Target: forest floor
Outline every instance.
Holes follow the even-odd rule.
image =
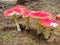
[[[3,12],[7,9],[14,7],[16,5],[10,5],[6,4],[8,5],[4,4],[2,4],[7,6],[5,8],[1,8],[0,11],[0,45],[60,45],[60,38],[59,40],[57,36],[57,40],[55,42],[47,43],[45,39],[44,40],[43,36],[39,35],[38,37],[36,33],[37,24],[37,20],[35,19],[30,18],[30,24],[29,24],[31,29],[32,28],[34,29],[26,30],[25,29],[25,25],[24,27],[25,23],[25,18],[21,18],[20,16],[16,18],[18,18],[18,21],[21,27],[22,31],[20,32],[17,31],[15,26],[14,21],[12,17],[5,17],[3,14]],[[44,1],[40,0],[42,1],[38,0],[40,1],[35,1],[30,3],[26,3],[25,5],[27,9],[36,10],[46,11],[52,13],[53,19],[55,19],[55,16],[60,13],[60,1],[55,0],[57,1],[52,0],[54,1],[50,0],[51,1],[46,0],[48,1]],[[23,26],[22,27],[22,25],[23,25]]]

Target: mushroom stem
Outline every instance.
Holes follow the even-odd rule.
[[[26,17],[26,29],[29,29],[29,17]]]
[[[44,38],[48,39],[50,34],[50,28],[46,27],[45,33],[44,34]]]
[[[13,18],[17,27],[17,30],[20,31],[21,31],[20,27],[17,20],[17,17],[14,13]]]
[[[37,32],[37,36],[40,32],[41,34],[41,27],[42,27],[40,23],[39,24],[40,19],[38,19],[38,23]]]

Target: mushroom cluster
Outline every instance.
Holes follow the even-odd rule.
[[[52,19],[52,14],[48,12],[42,11],[35,11],[26,9],[25,6],[21,5],[18,5],[13,8],[9,9],[4,12],[4,16],[13,16],[13,18],[14,20],[18,31],[21,31],[21,29],[19,25],[17,20],[17,16],[21,16],[26,19],[26,28],[24,29],[29,29],[29,20],[30,18],[28,17],[34,18],[38,20],[38,25],[37,23],[38,27],[37,30],[37,34],[39,34],[43,31],[41,29],[43,25],[44,27],[45,25],[46,29],[44,33],[44,36],[47,40],[48,38],[49,37],[51,28],[55,28],[54,29],[58,27],[60,24],[57,20]],[[57,14],[56,19],[60,19],[60,15],[58,15]]]

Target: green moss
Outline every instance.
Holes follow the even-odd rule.
[[[10,33],[3,33],[0,37],[2,40],[6,40],[11,38],[15,36],[14,35]]]

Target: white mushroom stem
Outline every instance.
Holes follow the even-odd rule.
[[[46,27],[46,29],[44,33],[44,38],[48,39],[50,35],[50,28],[48,27]]]
[[[20,27],[18,23],[16,14],[13,15],[13,16],[15,23],[17,27],[17,30],[20,31],[21,31]]]
[[[41,33],[41,29],[42,25],[39,23],[40,19],[38,19],[38,24],[37,31],[37,35]]]
[[[29,29],[29,17],[26,17],[26,29]]]

